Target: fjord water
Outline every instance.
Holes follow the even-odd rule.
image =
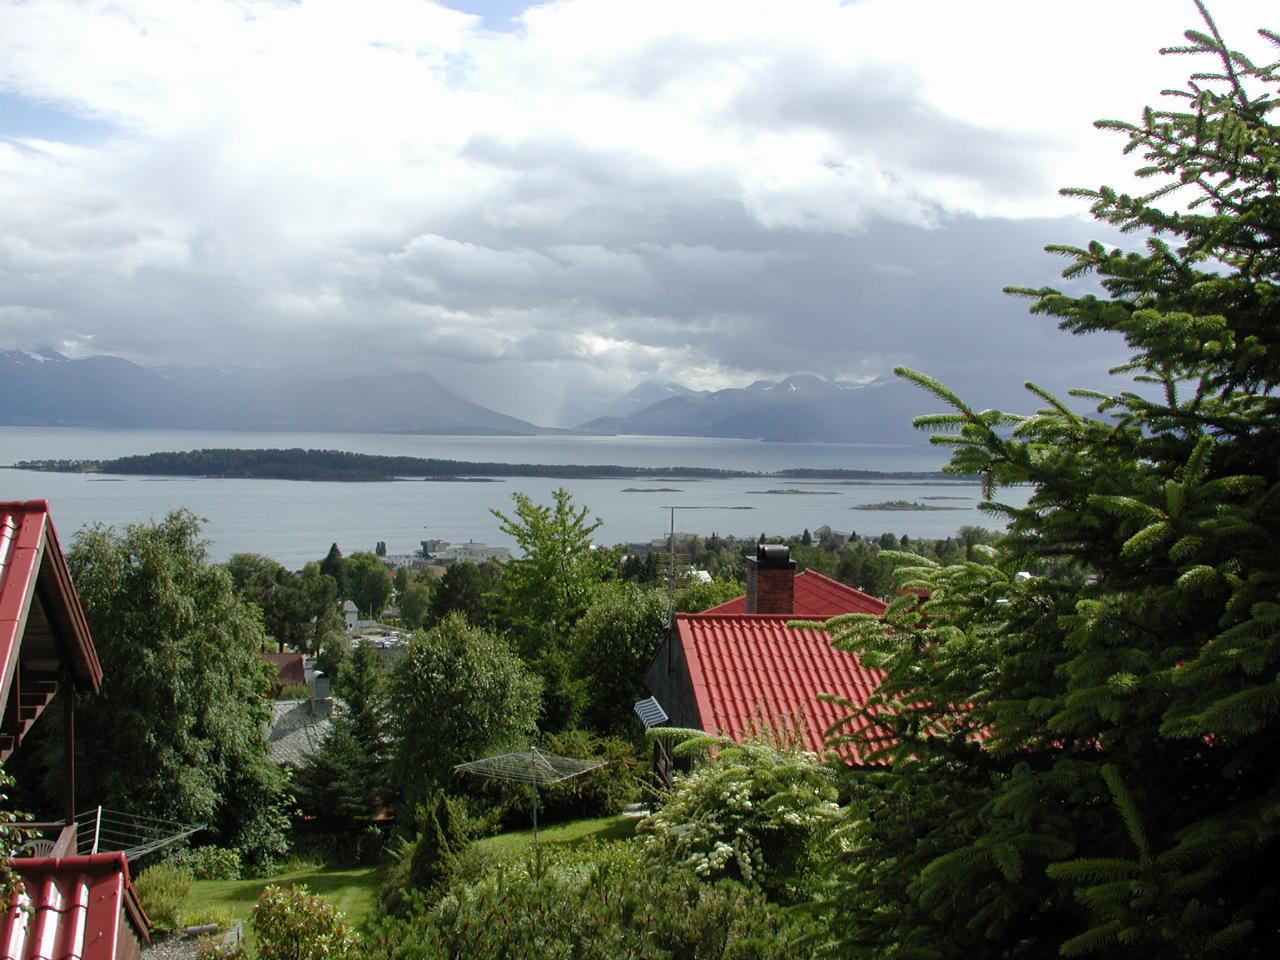
[[[205,519],[211,559],[224,560],[238,552],[261,552],[292,568],[323,556],[333,541],[347,554],[385,540],[391,554],[414,552],[425,537],[513,546],[489,510],[510,511],[512,491],[546,502],[555,488],[565,486],[604,523],[594,536],[601,543],[647,541],[664,535],[670,524],[669,506],[677,506],[676,529],[701,534],[796,534],[825,524],[840,532],[943,537],[965,524],[996,526],[995,518],[976,509],[980,493],[975,483],[892,481],[850,484],[769,479],[690,480],[509,478],[496,482],[424,482],[352,483],[56,474],[0,469],[0,500],[47,498],[64,542],[86,523],[121,524],[160,517],[173,508],[186,507]],[[0,427],[0,465],[35,459],[102,459],[163,451],[211,448],[303,448],[488,462],[718,468],[767,471],[807,467],[897,471],[933,471],[945,463],[946,453],[937,447],[766,443],[742,440],[658,437],[453,437],[364,434],[264,433],[26,427]],[[905,500],[959,509],[926,512],[857,510],[858,504]]]

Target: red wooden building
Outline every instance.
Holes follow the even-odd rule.
[[[103,672],[45,501],[0,502],[0,701],[4,704],[0,730],[0,761],[19,749],[28,731],[55,698],[62,697],[66,792],[63,821],[26,825],[32,836],[23,855],[9,861],[23,882],[23,889],[0,920],[0,957],[6,960],[135,960],[148,938],[148,922],[132,887],[126,857],[118,852],[76,856],[74,748],[74,691],[98,693]]]
[[[881,679],[880,672],[863,667],[855,655],[833,648],[826,632],[789,626],[789,620],[820,620],[847,613],[883,614],[885,602],[810,570],[797,575],[786,546],[761,545],[755,558],[747,558],[747,595],[699,613],[677,614],[673,629],[647,669],[644,681],[653,698],[636,707],[646,724],[699,729],[738,740],[769,733],[798,738],[804,749],[822,754],[825,732],[849,711],[824,699],[823,694],[836,695],[856,704],[865,702]],[[659,745],[654,761],[663,777],[669,776],[671,762]],[[850,763],[863,761],[850,746],[839,752]]]

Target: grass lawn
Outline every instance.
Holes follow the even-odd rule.
[[[540,827],[538,834],[539,843],[575,846],[591,841],[607,841],[628,839],[634,835],[637,819],[618,816],[611,816]],[[530,829],[501,834],[479,840],[476,845],[493,853],[517,853],[531,845],[534,833]]]
[[[184,912],[188,917],[211,911],[230,913],[235,918],[246,921],[261,892],[268,884],[285,885],[306,884],[312,893],[320,895],[332,903],[354,923],[361,922],[374,905],[378,888],[388,868],[386,864],[367,866],[342,867],[330,866],[311,866],[268,878],[227,881],[194,881]]]
[[[228,913],[234,918],[246,921],[262,890],[269,884],[284,886],[305,884],[311,891],[332,903],[354,924],[359,924],[374,907],[378,889],[391,865],[384,863],[370,866],[309,866],[267,878],[227,881],[194,881],[184,911],[188,918],[210,913]],[[634,835],[636,819],[612,816],[553,825],[539,829],[539,841],[544,844],[574,846],[589,842],[627,839]],[[501,834],[476,841],[478,846],[496,854],[517,856],[532,844],[533,834],[530,829]]]

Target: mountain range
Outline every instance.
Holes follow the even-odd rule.
[[[468,401],[425,373],[329,378],[236,370],[150,369],[118,357],[100,356],[72,359],[48,348],[35,351],[0,351],[0,424],[25,425],[485,435],[531,435],[544,433],[627,434],[718,437],[794,441],[885,443],[909,440],[911,418],[930,409],[930,399],[904,382],[890,378],[857,385],[805,375],[718,391],[694,391],[672,382],[646,381],[622,396],[595,398],[595,418],[570,431],[539,426]]]
[[[528,435],[549,431],[466,400],[424,373],[330,379],[241,371],[154,371],[118,357],[100,356],[72,359],[47,348],[34,352],[0,351],[0,423],[15,425],[55,425],[243,430]]]
[[[778,381],[759,380],[746,387],[704,392],[683,391],[658,400],[627,416],[598,418],[583,424],[578,430],[591,433],[721,437],[798,442],[888,443],[903,442],[911,437],[911,418],[935,409],[937,402],[910,384],[896,378],[883,378],[860,384],[826,380],[812,375],[797,375]]]

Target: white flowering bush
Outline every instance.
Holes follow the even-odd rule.
[[[645,857],[652,863],[689,870],[703,879],[732,878],[762,890],[772,898],[790,901],[806,898],[812,857],[816,843],[825,837],[840,814],[833,774],[810,756],[759,740],[738,744],[729,740],[700,736],[683,745],[686,749],[711,747],[713,751],[690,773],[679,775],[660,808],[639,826]]]

